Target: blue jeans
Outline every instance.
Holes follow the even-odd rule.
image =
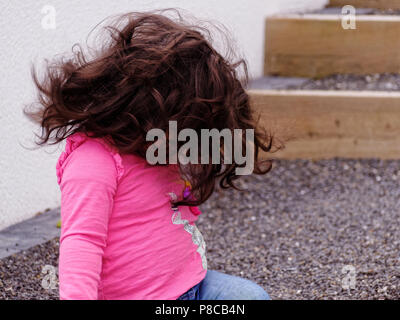
[[[207,270],[205,278],[186,292],[180,296],[177,300],[270,300],[270,297],[262,287],[251,281],[240,277],[229,275],[213,270]]]

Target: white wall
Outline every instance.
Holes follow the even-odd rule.
[[[42,148],[34,151],[29,151],[22,146],[33,147],[33,125],[24,118],[22,112],[23,105],[32,101],[34,94],[30,73],[30,64],[63,52],[68,52],[74,43],[84,41],[88,33],[96,24],[109,15],[131,11],[137,11],[171,7],[182,8],[191,14],[199,18],[215,20],[222,23],[230,29],[236,42],[249,64],[250,76],[257,77],[262,75],[264,31],[264,20],[267,15],[280,12],[305,11],[321,8],[328,0],[185,0],[143,1],[137,0],[120,0],[116,1],[102,0],[39,0],[0,0],[0,91],[0,131],[1,135],[0,152],[0,229],[33,216],[38,211],[59,206],[60,196],[55,174],[55,164],[63,146]],[[41,10],[46,4],[56,8],[56,30],[43,30],[41,22],[44,15]]]

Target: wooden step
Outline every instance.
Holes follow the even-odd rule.
[[[261,125],[275,133],[276,137],[284,140],[289,139],[284,150],[274,153],[274,157],[290,159],[302,158],[307,159],[324,159],[337,157],[350,158],[365,158],[400,159],[400,93],[394,92],[360,91],[272,90],[258,90],[250,89],[249,92],[253,109],[256,114],[261,116]]]
[[[265,74],[295,77],[321,77],[333,74],[344,73],[358,74],[381,73],[400,73],[400,16],[380,15],[358,15],[356,21],[356,29],[342,29],[341,15],[325,14],[289,14],[291,15],[274,16],[267,18],[266,24],[265,57]]]
[[[389,9],[400,9],[400,1],[398,0],[330,0],[329,6],[336,6],[334,7],[340,6],[351,5],[357,8],[368,8]]]

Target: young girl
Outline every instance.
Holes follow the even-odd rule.
[[[207,30],[154,13],[130,13],[119,17],[116,23],[107,27],[109,38],[91,60],[79,49],[70,59],[57,61],[47,66],[46,78],[42,81],[33,73],[39,92],[40,109],[31,112],[24,110],[27,115],[40,123],[42,130],[39,144],[66,142],[65,150],[58,159],[56,171],[61,193],[61,227],[59,269],[60,299],[220,299],[270,299],[264,289],[249,280],[207,269],[206,246],[203,238],[195,223],[200,213],[198,206],[210,197],[218,180],[223,188],[234,187],[235,170],[243,164],[231,163],[182,164],[151,165],[146,159],[146,152],[150,144],[146,139],[147,131],[157,128],[168,132],[169,121],[176,121],[179,130],[189,128],[199,133],[201,129],[254,129],[254,147],[255,173],[262,174],[270,170],[270,162],[265,166],[257,159],[259,150],[270,151],[271,139],[256,128],[251,115],[248,96],[238,78],[236,68],[242,63],[231,64],[217,52],[206,38]],[[219,154],[224,158],[222,147]],[[179,140],[178,147],[185,143]]]

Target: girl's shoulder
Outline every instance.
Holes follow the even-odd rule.
[[[75,157],[80,158],[82,162],[88,162],[95,161],[92,167],[100,167],[110,162],[110,157],[114,163],[117,181],[122,177],[124,170],[121,156],[116,148],[105,138],[94,138],[82,132],[76,132],[66,138],[66,141],[64,150],[60,155],[57,161],[56,166],[57,181],[59,185],[61,182],[65,167],[71,157]]]

